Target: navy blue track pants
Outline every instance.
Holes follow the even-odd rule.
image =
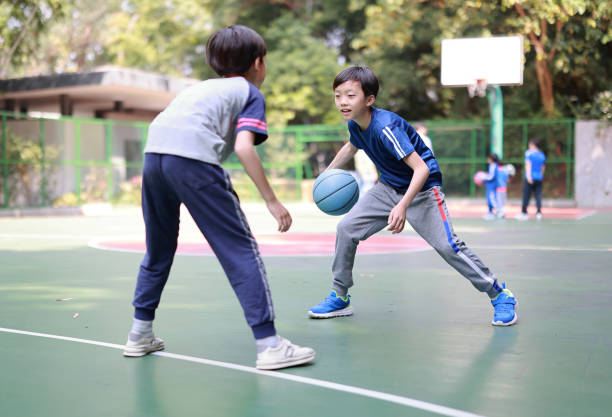
[[[227,172],[220,166],[172,155],[147,153],[144,159],[142,193],[142,207],[146,231],[146,253],[140,266],[133,304],[135,308],[135,318],[142,320],[153,320],[164,287],[167,281],[176,250],[179,230],[180,203],[184,204],[220,262],[242,306],[246,320],[253,331],[255,338],[262,338],[276,334],[274,326],[274,311],[266,273],[259,251]]]

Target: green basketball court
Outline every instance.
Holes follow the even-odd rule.
[[[244,207],[255,235],[267,237],[263,253],[275,305],[279,333],[293,341],[317,349],[315,364],[274,372],[255,371],[255,346],[237,301],[215,257],[207,254],[190,218],[182,216],[181,245],[200,245],[201,251],[177,256],[156,317],[155,332],[166,341],[166,351],[142,358],[123,358],[121,348],[131,324],[131,299],[141,255],[137,246],[128,250],[102,246],[100,242],[142,242],[144,229],[138,209],[123,209],[96,216],[0,218],[0,352],[1,356],[0,401],[3,416],[19,417],[32,416],[330,416],[608,416],[612,405],[612,366],[608,358],[612,347],[612,211],[559,214],[541,220],[484,222],[468,211],[449,206],[456,231],[512,290],[518,299],[518,324],[509,328],[493,328],[491,303],[429,248],[401,244],[420,240],[410,229],[398,236],[380,233],[381,242],[396,238],[399,248],[365,251],[357,256],[353,297],[354,316],[330,320],[309,320],[306,311],[329,292],[334,228],[339,218],[322,215],[313,205],[288,205],[295,222],[290,232],[277,240],[273,220],[262,205],[248,204]],[[317,251],[310,247],[308,236],[316,237]],[[274,245],[285,249],[274,253]]]

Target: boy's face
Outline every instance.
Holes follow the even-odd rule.
[[[337,108],[340,112],[345,120],[354,120],[360,125],[367,120],[366,127],[369,122],[370,112],[370,107],[374,102],[376,98],[372,95],[366,97],[363,91],[360,81],[349,80],[337,86],[334,91],[335,97],[335,103]]]

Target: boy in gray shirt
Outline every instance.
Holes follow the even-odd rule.
[[[164,286],[167,281],[177,246],[180,206],[184,204],[218,258],[242,306],[246,320],[253,332],[257,347],[256,366],[261,369],[279,369],[312,361],[316,355],[313,349],[295,345],[276,334],[272,301],[263,261],[227,172],[220,165],[234,151],[265,201],[268,209],[278,223],[278,230],[285,233],[292,224],[291,215],[276,197],[266,178],[263,167],[254,147],[268,138],[265,116],[265,101],[258,89],[264,81],[266,46],[264,40],[252,29],[237,24],[218,31],[209,38],[206,46],[207,62],[222,78],[206,80],[183,90],[150,125],[143,169],[142,209],[146,228],[146,254],[140,266],[133,304],[135,308],[134,320],[124,352],[124,356],[142,356],[164,348],[164,341],[154,336],[152,325]]]

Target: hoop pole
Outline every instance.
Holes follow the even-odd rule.
[[[487,94],[491,116],[490,139],[490,152],[494,153],[501,159],[503,159],[503,100],[501,87],[497,85],[487,87]]]

